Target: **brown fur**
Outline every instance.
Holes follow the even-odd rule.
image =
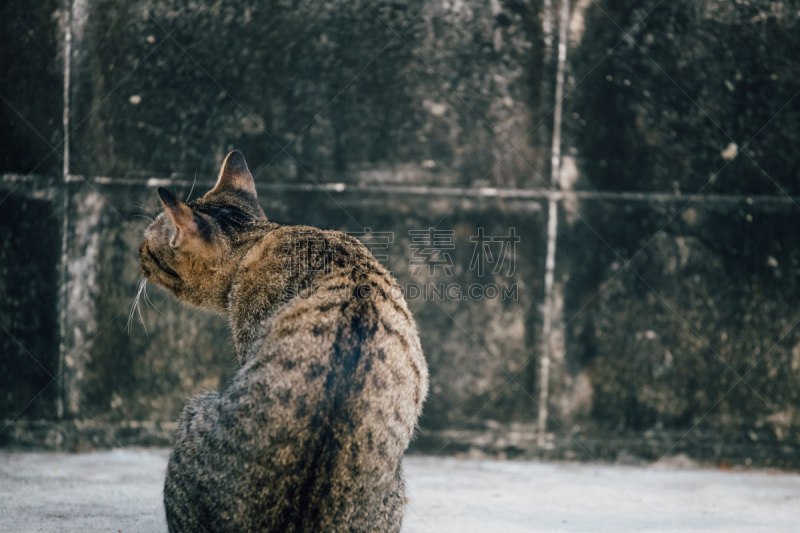
[[[257,202],[254,182],[241,154],[233,151],[225,160],[216,187],[202,198],[184,204],[163,188],[158,190],[165,210],[145,232],[146,241],[140,246],[140,263],[145,277],[172,291],[179,300],[228,315],[241,366],[223,392],[207,392],[192,399],[182,412],[165,484],[165,503],[170,531],[309,531],[399,531],[403,512],[404,492],[400,461],[411,437],[428,389],[427,370],[415,324],[395,280],[359,241],[342,233],[301,226],[284,226],[269,222]]]

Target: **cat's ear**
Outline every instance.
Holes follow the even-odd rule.
[[[175,238],[172,244],[175,245],[180,238],[184,236],[190,236],[197,233],[197,225],[194,219],[194,214],[189,206],[177,199],[177,197],[163,187],[158,187],[158,193],[165,210],[171,219],[177,230]]]
[[[253,177],[248,168],[242,153],[238,151],[232,151],[226,157],[222,165],[216,185],[209,194],[233,189],[243,191],[248,193],[255,197],[256,191]]]

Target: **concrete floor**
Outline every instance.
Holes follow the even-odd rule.
[[[402,533],[433,532],[550,532],[720,532],[735,533],[754,532],[787,533],[800,531],[800,475],[760,471],[732,472],[680,467],[680,462],[644,467],[611,466],[582,464],[480,461],[409,456],[405,463],[410,499]],[[78,455],[55,453],[13,453],[0,451],[0,531],[17,533],[49,531],[104,532],[166,532],[160,491],[169,451],[161,449],[119,449]]]

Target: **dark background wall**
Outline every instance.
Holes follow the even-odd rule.
[[[800,2],[615,0],[324,2],[47,0],[36,5],[10,0],[0,11],[0,445],[77,450],[128,444],[168,444],[181,406],[194,392],[223,386],[235,363],[224,319],[179,306],[166,294],[150,286],[148,305],[128,321],[138,279],[137,246],[157,199],[153,189],[164,184],[184,196],[208,189],[227,150],[241,149],[256,177],[261,202],[270,219],[348,230],[372,244],[409,292],[431,369],[431,392],[414,447],[417,451],[621,460],[685,453],[698,461],[800,467],[800,247],[797,236],[800,225]],[[496,261],[480,272],[480,259]]]

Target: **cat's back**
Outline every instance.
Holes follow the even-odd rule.
[[[427,371],[415,323],[399,286],[392,276],[359,241],[343,233],[296,226],[291,244],[308,263],[299,266],[290,258],[286,268],[312,269],[314,274],[297,283],[293,296],[265,324],[260,357],[278,364],[298,389],[318,397],[320,407],[314,416],[338,420],[353,427],[379,425],[396,433],[404,450],[427,391]]]
[[[268,464],[265,470],[283,480],[287,499],[300,509],[310,509],[317,514],[310,523],[322,523],[341,514],[334,508],[365,509],[373,505],[358,500],[383,493],[402,481],[399,469],[400,458],[410,442],[427,391],[428,375],[415,323],[396,281],[357,240],[340,233],[301,227],[292,231],[288,254],[296,248],[306,265],[291,264],[298,258],[287,258],[286,268],[299,267],[316,269],[310,277],[297,276],[297,286],[290,297],[262,324],[257,347],[234,380],[227,394],[248,405],[240,425],[254,430],[243,438],[264,444]]]

